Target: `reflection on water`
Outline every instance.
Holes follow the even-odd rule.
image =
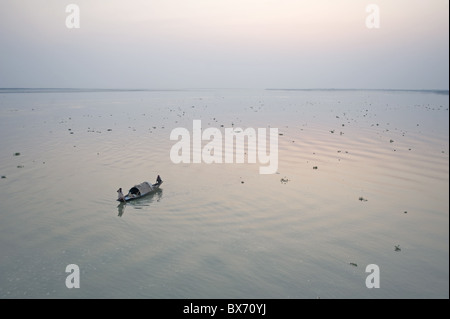
[[[137,209],[142,209],[143,207],[147,207],[151,205],[154,201],[158,202],[162,199],[163,190],[161,187],[153,192],[147,195],[137,199],[131,201],[125,202],[119,202],[121,203],[117,206],[118,212],[118,216],[121,217],[123,216],[126,207]]]

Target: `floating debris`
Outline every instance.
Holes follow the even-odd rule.
[[[355,263],[351,262],[349,264],[352,266],[357,267],[359,266]]]
[[[107,131],[112,131],[112,129],[107,129]]]
[[[336,131],[334,130],[329,131],[332,133],[333,133]]]
[[[24,168],[24,166],[22,165],[18,165],[17,168]]]
[[[400,245],[396,245],[395,247],[395,251],[397,252],[401,251]]]
[[[15,154],[14,152],[14,156],[19,156],[22,154],[20,152],[16,152]]]
[[[318,169],[318,166],[314,166],[313,169],[316,170]]]
[[[290,180],[286,177],[282,178],[280,180],[281,183],[285,184],[289,182]]]
[[[1,179],[6,179],[6,176],[1,176]]]
[[[368,200],[362,197],[359,197],[359,200],[362,201],[367,202]]]

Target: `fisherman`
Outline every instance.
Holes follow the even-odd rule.
[[[120,188],[117,190],[118,194],[118,200],[124,202],[125,202],[125,197],[122,192],[122,188]]]
[[[162,178],[161,180],[160,175],[158,175],[157,178],[156,182],[157,180],[157,184],[161,184],[162,182]]]

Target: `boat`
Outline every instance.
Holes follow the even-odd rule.
[[[163,182],[158,174],[157,178],[156,183],[152,184],[148,182],[143,182],[139,184],[134,186],[129,190],[128,194],[124,196],[120,187],[118,191],[118,197],[117,201],[122,202],[126,202],[138,199],[143,197],[158,190]]]

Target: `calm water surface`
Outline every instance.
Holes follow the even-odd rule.
[[[188,91],[113,91],[54,90],[49,91],[0,90],[0,256],[0,298],[449,298],[449,93],[377,91],[192,90]],[[277,174],[259,175],[259,164],[174,164],[168,155],[175,142],[169,139],[173,128],[184,127],[191,131],[193,119],[202,120],[203,127],[279,128],[279,162]],[[132,203],[120,206],[115,200],[118,187],[128,189],[136,183],[155,180],[158,173],[164,181],[161,191]],[[367,289],[365,267],[374,263],[380,267],[380,289]],[[71,263],[80,267],[80,289],[67,289],[65,268]]]

